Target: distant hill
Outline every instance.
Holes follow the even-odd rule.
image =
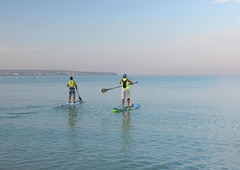
[[[62,70],[0,70],[0,76],[116,76],[119,74],[112,72],[90,72],[80,71]]]

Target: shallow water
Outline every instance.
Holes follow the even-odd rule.
[[[66,86],[69,77],[16,77],[1,77],[0,82],[0,163],[0,169],[100,169],[179,169],[239,169],[240,141],[240,107],[239,103],[240,93],[240,77],[198,76],[130,76],[130,80],[140,82],[131,87],[131,102],[142,104],[139,109],[123,113],[110,113],[111,108],[121,105],[121,88],[115,89],[102,93],[100,89],[118,86],[120,77],[74,77],[78,85],[80,96],[86,103],[73,107],[60,107],[68,101],[68,90]]]

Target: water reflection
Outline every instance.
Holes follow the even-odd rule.
[[[130,129],[131,116],[129,111],[125,111],[127,112],[123,112],[122,115],[122,130],[124,134],[128,134],[128,133]]]
[[[77,107],[73,106],[75,107],[69,107],[68,110],[68,118],[69,134],[68,133],[69,142],[70,146],[75,150],[76,150],[80,147],[79,145],[78,134],[76,130],[77,122],[77,118],[78,120],[77,115],[79,114],[78,111],[79,111]]]
[[[76,107],[69,107],[68,120],[68,124],[70,128],[76,127],[75,126],[77,122],[77,111]]]
[[[130,126],[131,120],[131,115],[129,111],[127,111],[122,113],[122,140],[121,149],[125,156],[128,156],[130,154],[131,138],[130,128],[132,127]]]

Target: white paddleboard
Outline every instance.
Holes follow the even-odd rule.
[[[76,101],[75,103],[71,102],[72,103],[66,103],[61,106],[63,107],[70,106],[74,106],[84,103],[84,101]]]

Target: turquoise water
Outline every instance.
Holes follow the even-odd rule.
[[[202,76],[130,76],[130,80],[140,82],[131,87],[131,103],[141,103],[141,108],[123,113],[110,113],[111,108],[121,105],[121,88],[115,89],[102,93],[100,89],[118,86],[120,77],[75,77],[81,98],[86,102],[75,107],[60,107],[68,101],[68,90],[66,86],[69,77],[40,77],[36,78],[30,77],[0,77],[0,169],[35,169],[68,169],[72,170],[85,169],[101,170],[106,169],[149,169],[153,170],[168,169],[239,169],[240,165],[239,157],[240,149],[240,77]]]

